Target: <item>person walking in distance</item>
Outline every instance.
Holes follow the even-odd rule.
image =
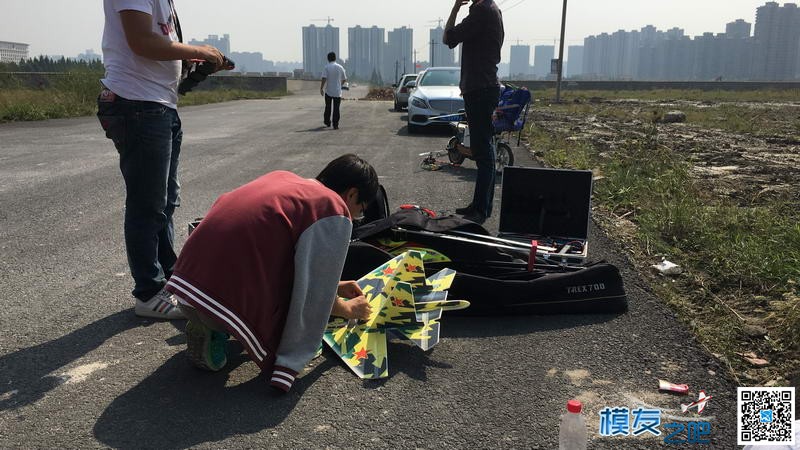
[[[500,61],[500,54],[504,39],[504,29],[501,11],[493,0],[472,0],[468,15],[459,25],[454,24],[460,8],[471,0],[456,0],[444,30],[443,43],[453,48],[462,43],[461,72],[460,87],[464,101],[464,105],[470,132],[470,148],[477,166],[477,175],[472,203],[465,207],[456,209],[456,213],[462,215],[467,219],[481,224],[491,215],[495,183],[495,151],[491,144],[493,130],[492,115],[498,103],[500,94],[497,73],[497,65]]]
[[[336,54],[331,52],[326,56],[329,62],[322,71],[320,90],[320,94],[325,96],[325,108],[323,120],[326,127],[330,127],[332,123],[334,129],[338,129],[340,117],[340,106],[342,94],[342,87],[347,81],[345,69],[341,65],[336,62]]]
[[[103,0],[105,22],[102,44],[106,71],[98,101],[98,118],[108,138],[112,140],[119,154],[119,165],[126,187],[124,232],[128,263],[134,281],[135,315],[163,319],[182,319],[183,315],[170,293],[164,290],[177,259],[173,247],[174,231],[172,218],[174,210],[179,204],[178,164],[182,138],[181,122],[176,109],[178,95],[177,90],[184,60],[205,60],[215,65],[218,71],[223,67],[223,55],[214,47],[183,44],[180,26],[172,0]]]

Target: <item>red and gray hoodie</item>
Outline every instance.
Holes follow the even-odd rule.
[[[213,318],[239,340],[262,370],[272,373],[271,384],[285,391],[290,389],[298,373],[311,359],[317,350],[332,308],[348,247],[352,226],[348,209],[342,197],[315,180],[302,178],[290,172],[276,171],[265,175],[219,198],[186,242],[166,288],[183,302]]]

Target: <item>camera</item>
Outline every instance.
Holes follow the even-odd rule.
[[[180,95],[184,95],[189,92],[210,75],[216,71],[217,67],[213,63],[206,61],[199,62],[192,62],[188,70],[187,76],[179,83],[178,92]],[[235,63],[227,57],[223,57],[222,70],[231,70],[235,68]]]

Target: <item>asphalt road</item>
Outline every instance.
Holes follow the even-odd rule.
[[[327,350],[288,395],[276,395],[233,340],[227,369],[213,375],[191,368],[184,357],[183,322],[169,323],[135,318],[122,236],[123,188],[115,149],[104,137],[94,117],[0,125],[0,416],[0,448],[34,447],[45,448],[111,447],[120,448],[557,448],[558,419],[568,398],[584,400],[593,449],[667,447],[662,438],[598,437],[599,410],[605,407],[648,405],[664,409],[663,421],[705,420],[711,422],[711,448],[735,448],[735,387],[712,357],[699,348],[684,326],[646,289],[614,243],[591,227],[590,256],[618,264],[624,275],[631,311],[620,315],[581,315],[474,318],[443,317],[441,342],[430,354],[402,344],[389,344],[390,379],[363,383]],[[393,208],[402,203],[417,203],[445,213],[470,201],[475,170],[471,161],[462,168],[433,172],[420,170],[418,153],[445,146],[447,132],[407,136],[404,113],[390,112],[391,102],[343,101],[341,130],[322,129],[321,97],[296,94],[279,100],[242,101],[180,109],[186,135],[181,157],[182,205],[176,213],[179,248],[185,240],[187,221],[203,215],[217,196],[266,172],[284,168],[312,178],[330,159],[348,151],[358,153],[375,165]],[[694,400],[700,388],[713,396],[701,418],[681,414],[679,404]],[[695,397],[678,397],[657,392],[658,378],[689,384]],[[518,165],[535,165],[523,149],[517,149]],[[496,232],[496,216],[486,226]]]

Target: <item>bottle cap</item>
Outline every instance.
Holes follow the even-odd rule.
[[[582,405],[580,401],[576,400],[572,399],[574,400],[569,400],[567,403],[567,410],[571,413],[581,413],[582,409]]]

